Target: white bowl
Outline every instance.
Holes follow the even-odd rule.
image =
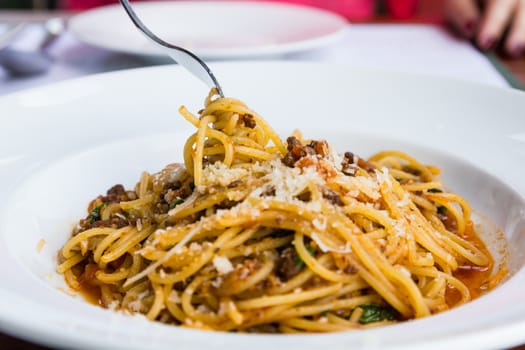
[[[84,215],[87,202],[115,183],[133,186],[143,170],[156,171],[168,163],[182,160],[182,145],[192,129],[177,113],[179,104],[186,104],[192,111],[200,108],[208,89],[178,67],[160,67],[93,76],[11,95],[0,99],[0,225],[0,325],[5,332],[43,344],[71,348],[203,348],[253,349],[388,348],[489,348],[509,346],[525,342],[525,268],[525,95],[519,92],[447,80],[378,71],[358,71],[346,66],[269,62],[261,63],[237,62],[212,66],[228,95],[240,98],[262,114],[284,137],[295,128],[302,128],[304,136],[327,139],[341,152],[350,150],[364,156],[383,149],[402,149],[422,161],[442,167],[445,186],[464,196],[476,211],[491,250],[496,253],[501,250],[501,229],[509,243],[508,265],[511,271],[509,278],[493,291],[468,304],[428,318],[370,330],[321,335],[264,335],[205,332],[150,322],[139,316],[130,317],[91,305],[80,297],[70,295],[61,276],[55,272],[57,251],[66,240],[73,224]],[[43,248],[39,253],[36,246],[45,239]]]

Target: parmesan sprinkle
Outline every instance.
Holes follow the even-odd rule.
[[[230,272],[234,269],[232,264],[228,258],[223,256],[217,255],[213,258],[213,264],[216,269],[219,273],[221,276]]]
[[[310,183],[318,185],[323,185],[325,182],[313,166],[302,169],[298,168],[290,168],[285,165],[279,160],[274,160],[261,165],[261,169],[267,174],[263,178],[266,183],[252,192],[249,197],[259,198],[265,193],[272,192],[276,193],[273,196],[280,201],[294,201],[296,196],[304,192]]]
[[[227,167],[224,163],[220,162],[216,162],[207,166],[203,170],[203,186],[207,187],[219,185],[225,187],[232,183],[232,182],[240,180],[249,176],[250,172],[243,168],[233,168]]]
[[[375,171],[377,179],[379,183],[379,184],[383,184],[390,188],[392,187],[392,183],[390,179],[390,175],[388,169],[389,168],[384,167],[380,170],[382,171],[377,170]]]
[[[311,237],[316,243],[322,251],[326,253],[327,252],[345,253],[349,253],[352,251],[351,250],[349,245],[345,245],[344,249],[332,247],[323,242],[317,233],[312,233]]]

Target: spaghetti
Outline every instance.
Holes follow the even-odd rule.
[[[90,203],[87,217],[81,220],[60,252],[58,270],[73,289],[89,291],[103,307],[147,315],[150,320],[210,330],[256,332],[324,332],[363,328],[428,316],[467,302],[499,282],[492,272],[494,260],[473,229],[470,206],[462,197],[445,190],[437,177],[439,168],[424,165],[404,153],[393,151],[381,152],[365,160],[349,152],[339,157],[325,141],[307,141],[297,132],[284,142],[260,116],[238,100],[218,97],[212,90],[198,116],[181,107],[180,114],[198,130],[188,138],[184,148],[184,164],[171,164],[157,174],[143,173],[134,190],[126,190],[119,184]]]

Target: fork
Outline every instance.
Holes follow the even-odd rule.
[[[197,55],[186,49],[169,43],[163,40],[153,33],[140,19],[131,6],[129,0],[120,0],[121,5],[123,6],[134,25],[148,38],[156,44],[162,47],[172,59],[185,68],[191,73],[205,83],[211,88],[216,88],[218,93],[222,98],[224,96],[222,89],[210,68]]]

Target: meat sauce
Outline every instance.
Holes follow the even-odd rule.
[[[477,266],[471,263],[467,260],[458,261],[459,267],[453,274],[455,278],[459,279],[469,290],[472,299],[475,299],[495,287],[504,277],[506,273],[505,269],[501,268],[494,273],[494,261],[486,246],[476,233],[472,221],[466,224],[465,232],[461,237],[470,242],[489,258],[489,262],[487,266]],[[78,291],[87,301],[95,305],[104,306],[101,296],[101,292],[94,274],[98,268],[95,264],[88,263],[87,265],[80,264],[73,270],[80,287]],[[280,278],[285,280],[298,273],[296,262],[294,258],[295,250],[288,249],[284,251],[277,264],[275,273]],[[446,290],[445,295],[446,304],[451,308],[458,304],[461,299],[461,293],[455,288],[449,285]],[[444,213],[439,216],[446,228],[452,232],[456,231],[457,224],[453,218]],[[108,197],[111,191],[116,192],[115,195],[122,196],[127,194],[119,184],[108,191]],[[313,143],[310,147],[315,150],[317,145]],[[337,199],[330,197],[331,201],[335,203]],[[331,193],[323,194],[323,196],[329,196]],[[183,186],[177,185],[177,189]]]

